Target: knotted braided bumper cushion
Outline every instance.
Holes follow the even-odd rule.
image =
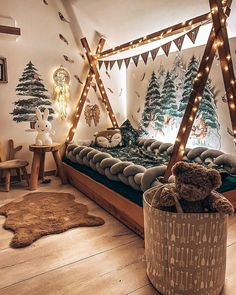
[[[120,159],[112,157],[110,154],[96,150],[95,148],[86,146],[80,146],[76,144],[71,144],[67,146],[66,157],[72,162],[87,166],[113,181],[119,181],[129,186],[138,191],[145,191],[149,188],[160,184],[159,178],[164,176],[167,166],[165,165],[158,166],[146,169],[145,167],[126,161],[121,161]],[[232,174],[236,174],[236,157],[229,155],[217,150],[211,150],[204,147],[197,147],[192,149],[186,148],[183,159],[201,164],[207,164],[212,163],[220,166]],[[137,144],[152,152],[157,156],[166,155],[172,156],[173,148],[173,144],[169,143],[165,143],[152,139],[139,139]],[[169,181],[173,182],[173,177],[170,177]]]

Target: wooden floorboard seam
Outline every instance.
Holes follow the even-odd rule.
[[[147,286],[152,285],[149,283],[146,284],[140,287],[125,294],[125,295],[129,295]]]
[[[113,251],[111,250],[117,249],[126,245],[132,244],[140,239],[139,237],[138,237],[134,239],[134,240],[112,248],[107,250],[101,251],[97,253],[80,259],[63,265],[52,269],[48,271],[43,272],[34,276],[16,282],[12,284],[7,285],[1,288],[0,289],[1,290],[3,290],[12,286],[14,286],[23,282],[27,282],[27,281],[35,278],[58,270],[75,264],[86,260],[95,256],[100,255],[106,252]],[[27,261],[22,261],[24,262],[22,262],[18,263],[19,265]],[[6,268],[4,267],[2,268],[0,268],[1,269]],[[7,266],[5,267],[9,267],[11,266]]]

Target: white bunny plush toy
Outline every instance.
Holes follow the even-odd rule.
[[[37,135],[35,144],[38,145],[50,145],[52,144],[52,140],[51,135],[55,134],[54,133],[51,129],[52,127],[50,122],[48,121],[49,111],[47,108],[44,111],[43,115],[42,117],[41,111],[37,108],[36,107],[36,112],[37,120],[35,126],[35,128],[38,133]]]

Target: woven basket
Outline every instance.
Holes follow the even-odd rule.
[[[225,279],[226,259],[227,225],[227,215],[216,213],[172,213],[159,210],[151,206],[151,201],[157,190],[156,188],[151,188],[144,193],[144,218],[145,240],[145,246],[147,266],[147,274],[152,284],[158,291],[164,295],[219,295],[223,287]]]

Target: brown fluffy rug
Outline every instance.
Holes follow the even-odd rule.
[[[31,193],[24,196],[22,201],[18,202],[11,202],[5,205],[0,208],[0,215],[6,216],[6,220],[3,227],[14,232],[14,236],[10,244],[11,247],[18,248],[28,246],[41,237],[50,234],[57,234],[65,231],[69,229],[81,226],[98,226],[104,224],[104,220],[99,217],[88,215],[88,210],[87,206],[80,203],[75,202],[75,198],[73,195],[66,193],[58,193],[50,192],[44,193]]]

